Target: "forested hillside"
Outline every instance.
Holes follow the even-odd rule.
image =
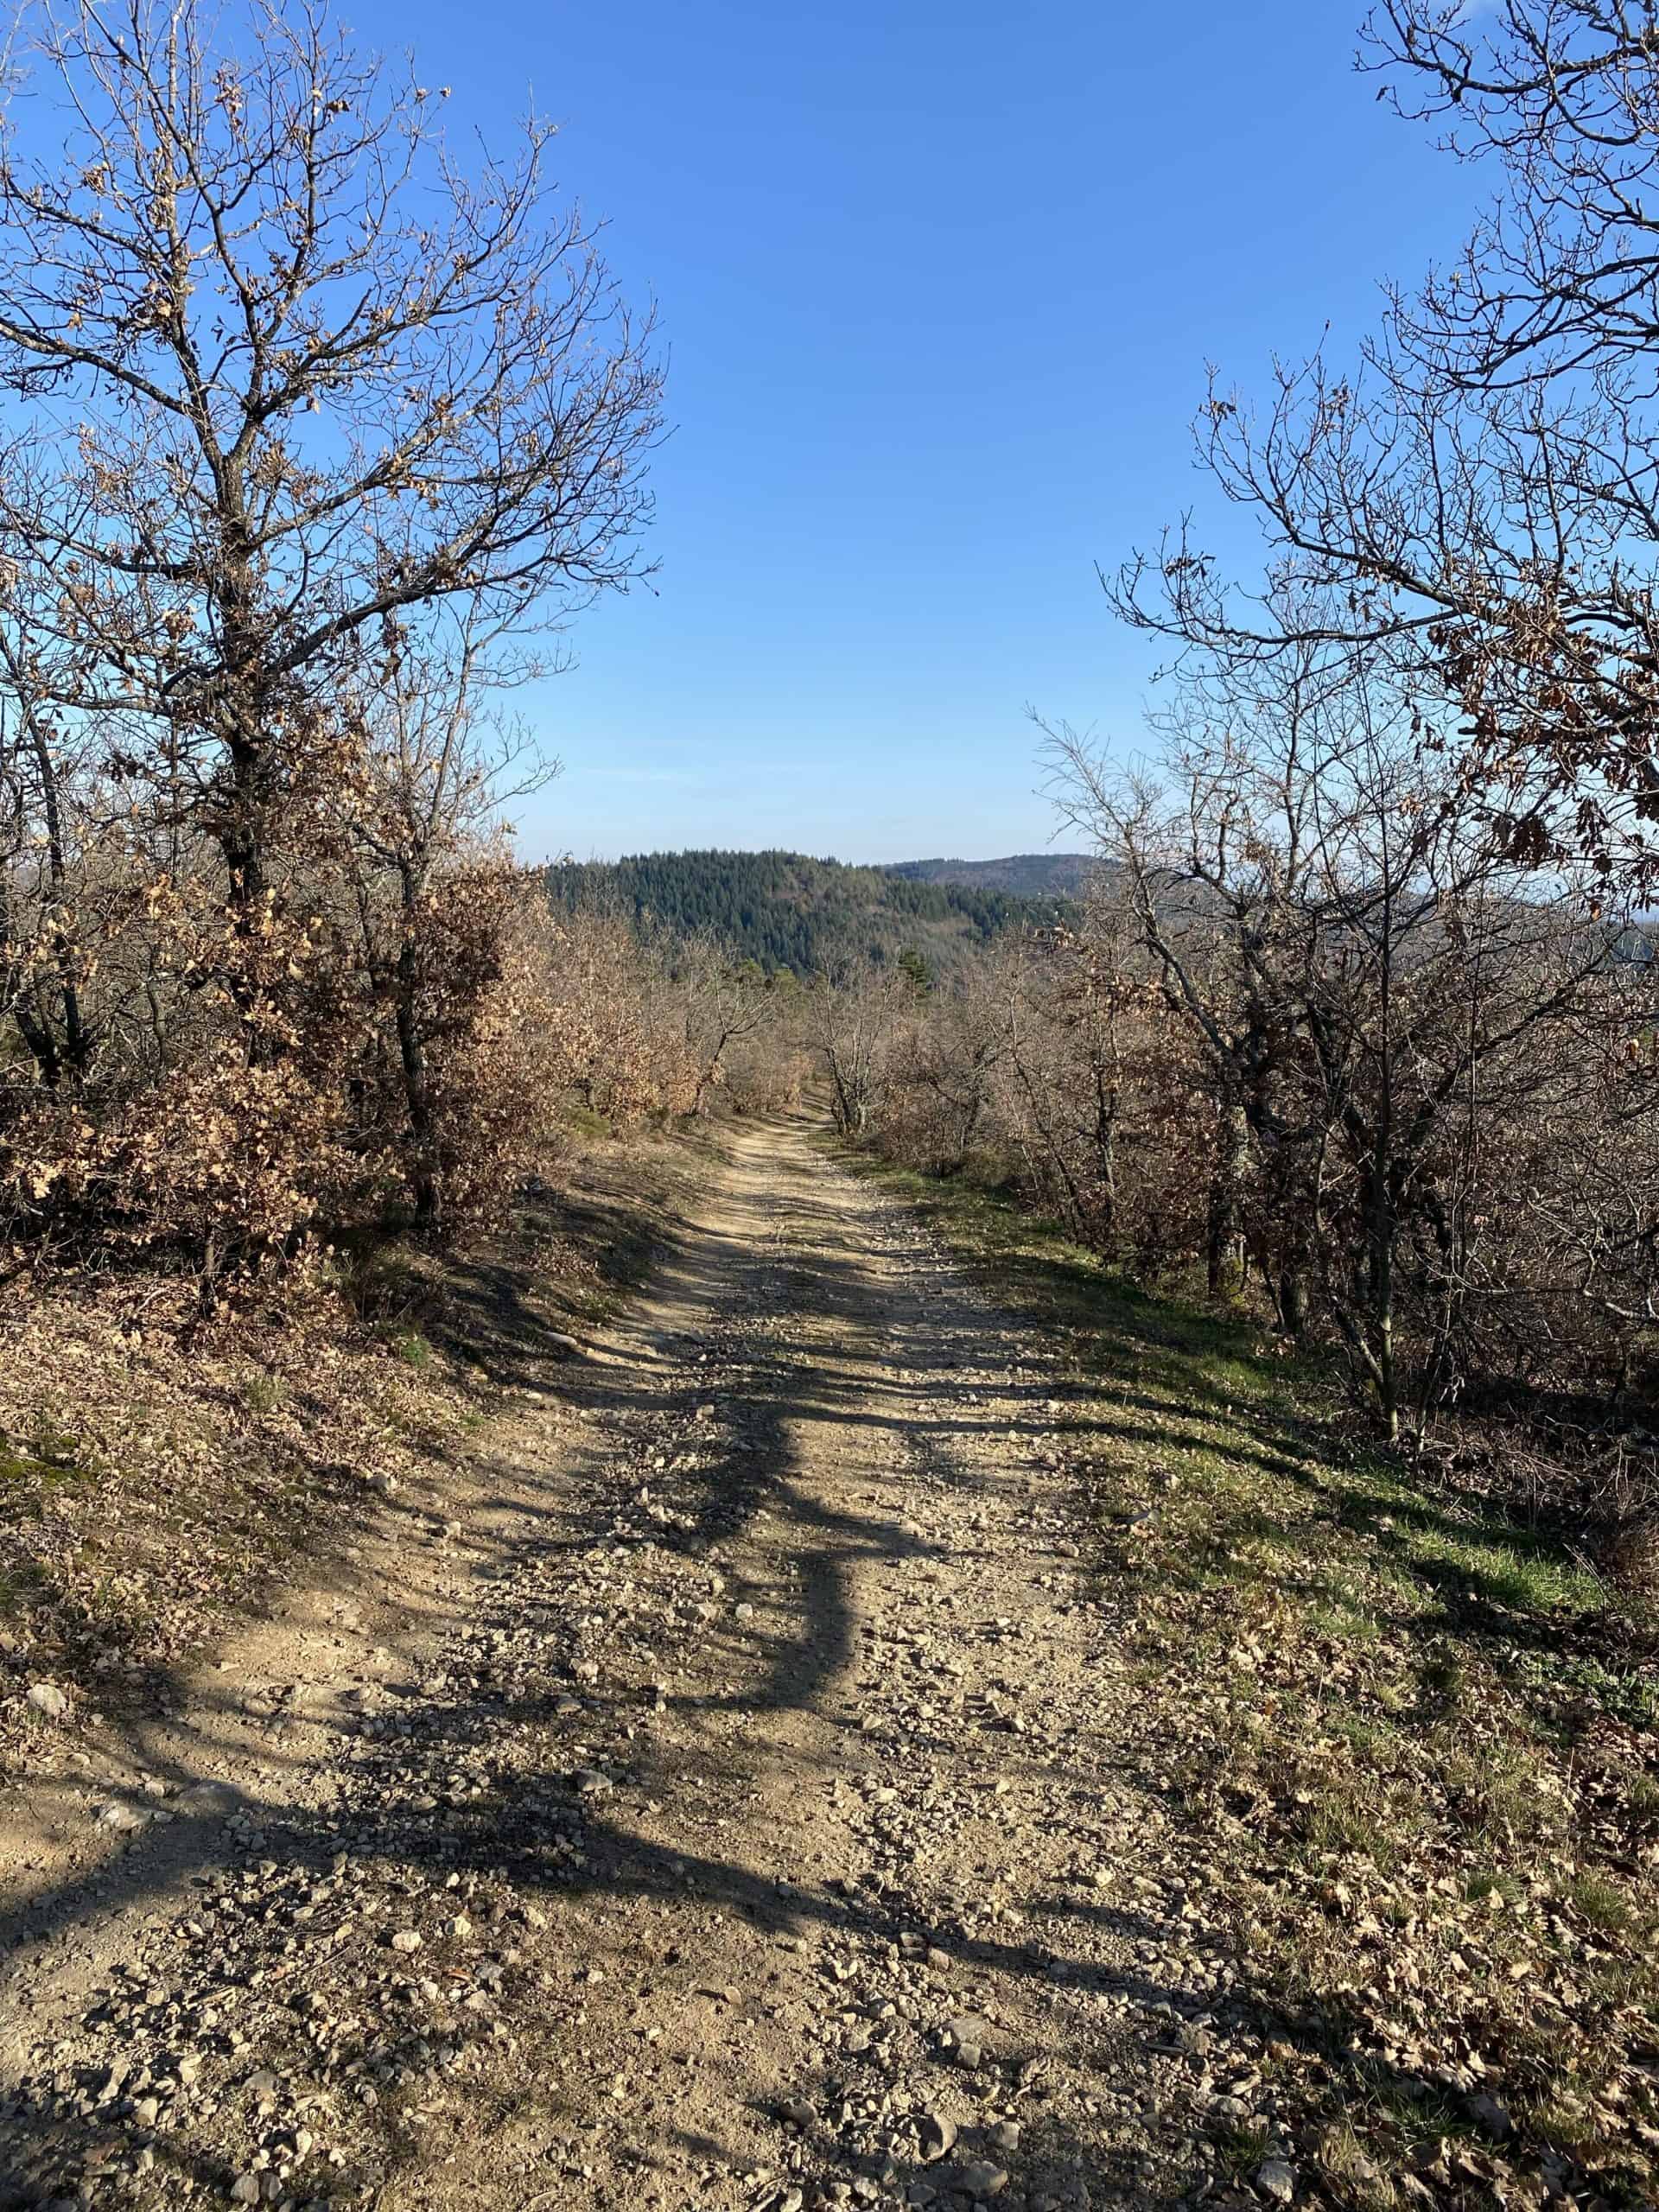
[[[1022,898],[1066,899],[1080,896],[1090,874],[1102,864],[1090,855],[1070,853],[1024,854],[983,861],[938,858],[891,863],[886,872],[920,883],[958,886],[982,891],[1001,891]]]
[[[1040,927],[1073,918],[1070,902],[1061,897],[1021,898],[995,887],[912,880],[899,870],[849,865],[785,851],[706,850],[626,856],[615,862],[563,863],[548,870],[549,890],[556,907],[573,911],[609,903],[682,935],[712,931],[741,958],[752,959],[769,972],[822,973],[864,957],[884,961],[913,950],[938,970],[950,969],[1011,929]]]

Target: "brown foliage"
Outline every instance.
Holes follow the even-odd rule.
[[[964,987],[893,1010],[866,1055],[883,1076],[868,1127],[880,1143],[915,1166],[1012,1186],[1090,1246],[1142,1275],[1198,1274],[1212,1295],[1259,1298],[1287,1337],[1331,1347],[1385,1433],[1419,1450],[1477,1415],[1509,1469],[1559,1460],[1577,1471],[1508,1485],[1611,1524],[1655,1495],[1659,1291],[1659,968],[1651,934],[1609,917],[1582,884],[1528,875],[1455,772],[1418,744],[1409,702],[1344,655],[1337,666],[1305,663],[1300,678],[1217,659],[1168,721],[1158,768],[1128,775],[1065,733],[1057,744],[1061,801],[1103,858],[1083,931],[1050,933],[1000,955]]]
[[[546,178],[547,127],[531,123],[513,159],[461,168],[443,137],[436,96],[356,51],[320,7],[257,9],[246,51],[200,10],[129,0],[113,20],[88,5],[38,19],[25,66],[40,106],[62,112],[66,147],[57,159],[0,148],[0,388],[9,399],[0,478],[0,1207],[15,1251],[102,1266],[147,1257],[185,1268],[210,1306],[225,1282],[270,1275],[321,1237],[408,1209],[423,1230],[492,1210],[545,1140],[563,1096],[602,1078],[619,1116],[682,1103],[684,1083],[658,1068],[667,1007],[598,998],[557,974],[562,954],[591,968],[591,947],[556,944],[494,825],[502,805],[549,771],[489,702],[537,669],[524,640],[635,573],[659,375],[579,219]]]

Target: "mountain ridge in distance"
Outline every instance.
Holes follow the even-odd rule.
[[[1078,911],[1071,893],[1048,887],[1064,855],[1024,856],[1046,879],[1037,888],[1016,892],[976,870],[1020,869],[1019,856],[1002,862],[922,861],[888,867],[852,865],[785,850],[691,849],[621,856],[617,861],[556,862],[546,869],[547,893],[555,906],[573,910],[597,904],[677,936],[709,931],[741,959],[753,960],[767,972],[830,973],[859,958],[886,960],[914,952],[940,976],[957,969],[1003,934],[1073,922]],[[969,872],[959,880],[947,872],[958,868]],[[1089,865],[1071,859],[1074,872]]]
[[[954,858],[933,858],[883,864],[886,871],[910,880],[1005,892],[1020,897],[1073,899],[1080,895],[1096,862],[1087,855],[1045,852],[974,861]]]

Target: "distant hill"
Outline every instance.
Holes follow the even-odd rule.
[[[1087,879],[1096,863],[1086,855],[1044,853],[980,861],[932,859],[889,864],[887,871],[910,880],[1000,891],[1025,898],[1072,899],[1080,896]]]
[[[737,954],[771,972],[785,967],[800,975],[826,971],[855,957],[895,958],[907,951],[918,952],[938,972],[947,971],[1008,930],[1045,926],[1077,918],[1070,900],[1059,895],[1018,896],[991,882],[937,880],[896,869],[849,865],[785,851],[745,852],[709,850],[627,856],[615,862],[556,863],[547,870],[548,892],[554,903],[571,909],[594,903],[612,905],[681,934],[712,930]],[[956,863],[913,863],[923,869]]]

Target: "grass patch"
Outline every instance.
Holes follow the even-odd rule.
[[[1258,2122],[1247,2122],[1217,2128],[1211,2139],[1220,2171],[1227,2180],[1236,2183],[1247,2180],[1260,2166],[1269,2153],[1269,2138],[1265,2126]]]
[[[1526,1894],[1524,1883],[1516,1874],[1486,1871],[1475,1872],[1470,1876],[1465,1888],[1465,1896],[1471,1904],[1490,1904],[1496,1899],[1507,1906],[1519,1903]]]
[[[91,1479],[90,1471],[72,1464],[28,1456],[0,1445],[0,1484],[8,1486],[13,1497],[27,1492],[41,1497],[63,1484]],[[0,1510],[8,1493],[0,1489]]]
[[[243,1376],[240,1385],[240,1395],[243,1404],[250,1413],[260,1417],[267,1417],[279,1408],[288,1396],[288,1383],[281,1375],[265,1370],[251,1370]]]
[[[1408,1510],[1402,1541],[1412,1568],[1424,1582],[1440,1586],[1448,1573],[1462,1584],[1466,1600],[1542,1616],[1564,1611],[1588,1617],[1601,1611],[1608,1600],[1600,1580],[1580,1560],[1535,1541],[1528,1546],[1515,1534],[1494,1542],[1476,1526],[1431,1525],[1433,1516]],[[1441,1588],[1443,1596],[1455,1603],[1455,1592]]]
[[[602,1114],[589,1109],[573,1105],[567,1109],[563,1117],[565,1126],[574,1136],[591,1139],[608,1139],[614,1135],[612,1122]]]
[[[1628,1934],[1637,1927],[1638,1916],[1628,1894],[1614,1883],[1592,1872],[1575,1877],[1568,1885],[1567,1897],[1579,1916],[1600,1933],[1614,1935]]]

